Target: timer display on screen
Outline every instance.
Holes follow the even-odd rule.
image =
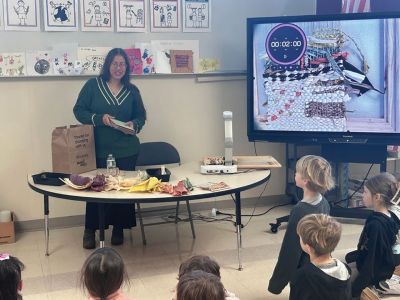
[[[282,65],[291,65],[295,63],[300,60],[303,56],[306,50],[307,44],[307,40],[305,35],[302,29],[297,26],[293,24],[279,24],[272,29],[269,33],[266,39],[265,46],[267,53],[271,60],[277,64]]]

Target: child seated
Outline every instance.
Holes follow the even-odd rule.
[[[123,260],[119,254],[114,249],[105,247],[106,248],[100,248],[93,252],[86,260],[81,271],[81,286],[89,292],[89,300],[130,300],[121,292],[121,287],[123,283],[129,282]]]
[[[179,269],[178,280],[185,274],[195,270],[200,270],[209,273],[213,274],[221,279],[220,272],[220,268],[219,264],[208,256],[200,255],[195,255],[188,259],[180,265]],[[225,300],[240,300],[235,295],[235,294],[225,290]]]
[[[225,290],[219,278],[213,274],[209,273],[199,270],[195,270],[188,273],[182,275],[179,279],[177,287],[176,296],[176,300],[224,300],[225,296]]]
[[[280,294],[281,292],[291,279],[296,269],[303,265],[309,258],[307,254],[301,250],[299,238],[296,232],[297,225],[300,219],[307,215],[320,213],[329,214],[330,210],[329,202],[321,195],[334,187],[334,181],[332,177],[331,166],[324,158],[312,155],[308,155],[299,159],[296,164],[295,182],[297,187],[303,189],[303,199],[295,205],[290,214],[286,232],[282,244],[277,263],[272,276],[269,282],[268,291],[274,294]]]
[[[24,264],[15,257],[12,256],[7,253],[0,253],[0,300],[21,300],[22,298],[21,292],[22,286],[21,272],[24,268]]]
[[[339,260],[331,257],[331,253],[335,248],[340,240],[341,230],[341,225],[334,219],[326,215],[320,214],[312,214],[301,219],[297,226],[297,232],[300,238],[301,247],[310,257],[310,261],[296,270],[290,284],[290,300],[295,300],[299,299],[304,300],[324,299],[325,300],[346,300],[351,298],[350,268]]]
[[[391,278],[394,272],[396,264],[395,254],[393,253],[397,235],[400,227],[400,221],[394,213],[389,210],[393,202],[397,200],[400,195],[398,183],[394,176],[388,173],[381,173],[367,180],[364,186],[363,201],[365,206],[374,210],[367,219],[362,232],[358,243],[357,250],[351,252],[346,255],[346,262],[355,264],[354,276],[352,276],[352,293],[353,297],[359,297],[364,288],[373,285],[379,289],[379,282]]]

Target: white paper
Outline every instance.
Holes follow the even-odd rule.
[[[16,52],[18,53],[0,53],[0,76],[9,77],[19,76],[23,76],[26,75],[26,70],[25,53],[21,52]]]
[[[78,44],[74,43],[70,44],[57,44],[53,46],[53,50],[51,52],[53,72],[57,75],[75,75],[74,65],[78,58],[77,53]]]
[[[31,76],[36,76],[51,75],[53,74],[53,70],[51,56],[51,51],[49,50],[30,50],[26,51],[26,56],[27,74]]]
[[[154,52],[155,54],[155,72],[158,73],[167,74],[172,73],[171,69],[170,60],[170,51],[167,49],[163,49],[165,50],[158,50]]]
[[[160,51],[171,50],[191,50],[193,53],[193,72],[196,73],[198,72],[199,58],[199,40],[154,40],[150,42],[154,54]],[[155,65],[156,73],[158,73],[157,68],[158,70],[158,62],[156,56]]]
[[[4,26],[5,30],[26,31],[40,31],[40,17],[39,0],[3,0],[4,20]]]
[[[116,10],[117,28],[117,32],[146,32],[147,30],[148,18],[149,14],[148,9],[148,1],[144,0],[116,0]]]
[[[183,9],[182,7],[183,15],[183,32],[211,32],[211,0],[183,0]]]
[[[81,0],[80,10],[81,20],[81,31],[114,31],[114,23],[113,0]]]
[[[150,43],[135,43],[135,47],[140,49],[141,50],[141,54],[143,67],[143,74],[147,74],[154,73],[155,71],[154,64],[154,60],[155,60],[153,51]]]
[[[151,32],[181,32],[181,0],[150,0],[151,28]]]
[[[81,63],[83,68],[83,74],[88,75],[99,75],[104,63],[105,58],[108,53],[111,49],[110,47],[78,47],[78,59]]]
[[[44,16],[44,23],[46,31],[78,31],[78,0],[45,0],[43,4]]]
[[[3,0],[0,0],[0,30],[3,30],[4,28],[3,13]]]

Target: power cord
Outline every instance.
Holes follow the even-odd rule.
[[[344,199],[334,202],[333,201],[333,205],[338,206],[337,204],[350,200],[364,185],[364,184],[367,179],[372,168],[374,164],[371,164],[371,165],[368,170],[362,182],[354,192],[348,197]],[[357,208],[359,208],[358,206]]]
[[[254,148],[254,152],[256,156],[258,156],[256,147],[256,143],[254,140],[253,144]]]

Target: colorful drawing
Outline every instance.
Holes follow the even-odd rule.
[[[77,44],[71,43],[73,44],[63,44],[55,45],[51,52],[52,62],[52,66],[54,74],[59,75],[75,75],[75,70],[74,65],[77,60],[77,48],[78,48]]]
[[[52,63],[50,51],[46,50],[32,50],[26,52],[26,54],[27,74],[31,76],[52,75],[53,73],[53,69],[51,66]]]
[[[22,76],[26,75],[25,53],[0,53],[0,76],[9,77],[18,76]]]
[[[124,49],[126,53],[128,56],[130,64],[130,74],[143,74],[143,63],[141,57],[141,52],[139,48],[130,48],[128,49]]]
[[[113,0],[81,0],[81,21],[82,31],[113,31],[114,29]]]
[[[181,32],[180,11],[180,0],[150,0],[151,10],[151,32]]]
[[[155,73],[153,52],[150,43],[136,43],[136,47],[140,49],[142,62],[143,74],[146,74]]]
[[[103,66],[105,58],[107,54],[112,48],[106,47],[79,47],[78,50],[78,59],[81,63],[83,70],[83,74],[99,75]]]
[[[183,0],[183,32],[211,32],[211,0]]]
[[[146,32],[146,17],[148,9],[147,1],[143,0],[117,0],[116,6],[117,16],[117,32]]]
[[[4,15],[5,23],[5,30],[31,31],[40,31],[39,0],[3,0]]]
[[[78,7],[77,0],[46,0],[44,7],[44,23],[46,31],[77,31],[78,29],[77,18],[78,14],[77,13]]]

